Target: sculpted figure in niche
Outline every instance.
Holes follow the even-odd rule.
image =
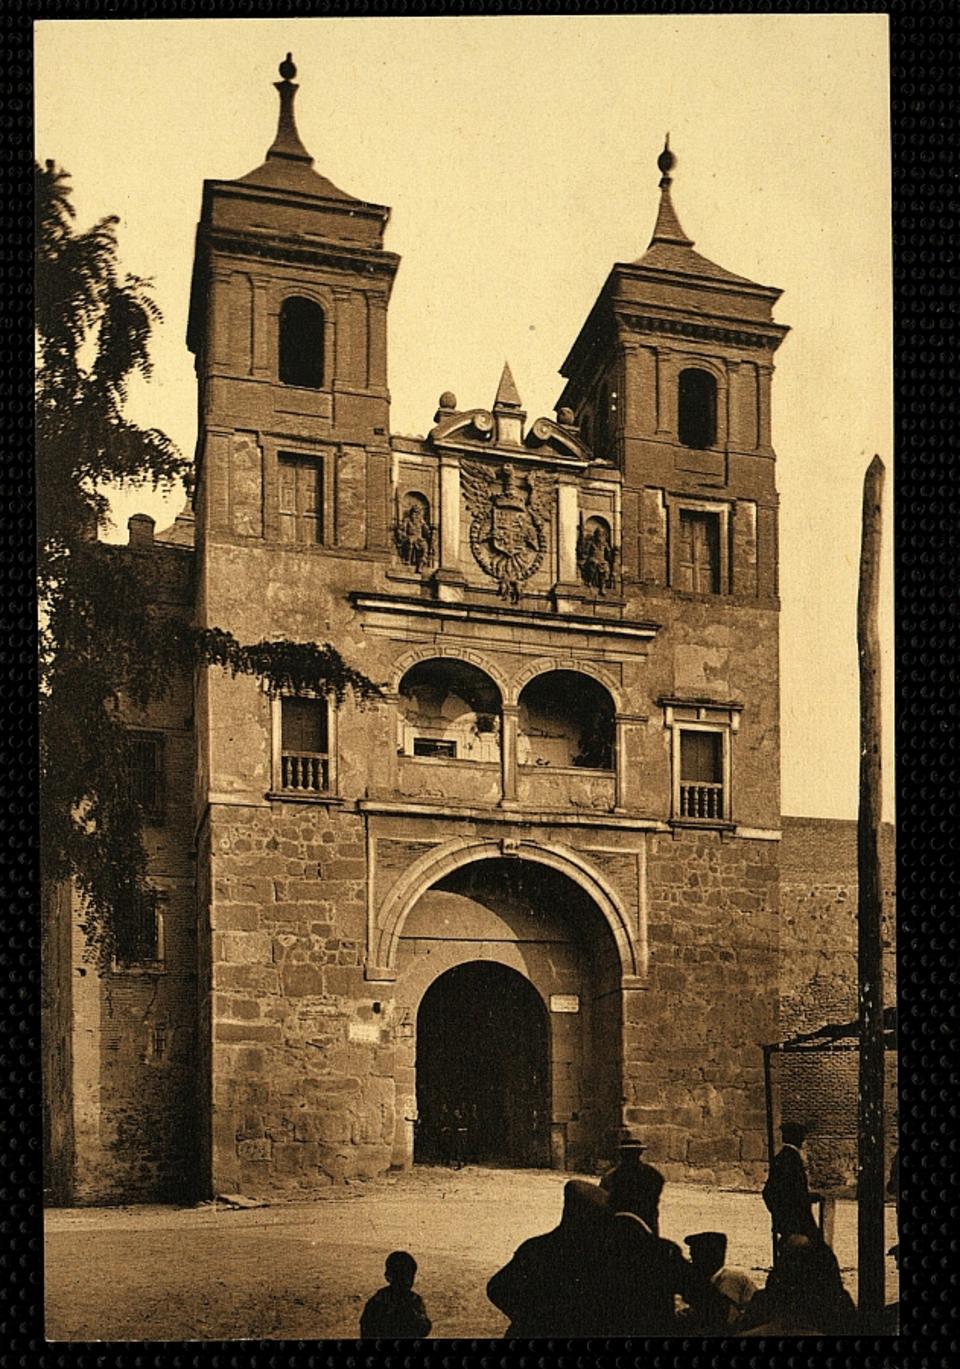
[[[578,566],[583,583],[601,595],[605,594],[613,585],[616,552],[612,545],[609,527],[603,519],[594,517],[581,524],[577,550]]]
[[[432,563],[433,555],[434,531],[429,519],[429,505],[426,499],[418,494],[410,494],[403,512],[398,518],[395,536],[401,560],[417,572]]]

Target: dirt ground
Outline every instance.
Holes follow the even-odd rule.
[[[379,1182],[338,1188],[317,1201],[242,1210],[211,1204],[193,1208],[143,1207],[50,1210],[45,1221],[45,1299],[47,1339],[55,1341],[356,1338],[360,1311],[367,1297],[382,1284],[383,1259],[393,1248],[409,1249],[420,1263],[417,1285],[433,1323],[433,1337],[482,1338],[502,1336],[506,1320],[485,1298],[485,1284],[521,1241],[557,1225],[566,1173],[495,1170],[471,1166],[458,1172],[423,1167]],[[668,1184],[661,1205],[661,1234],[678,1242],[695,1230],[725,1230],[729,1237],[728,1262],[746,1268],[761,1285],[770,1264],[769,1217],[758,1194],[714,1190],[692,1185]],[[834,1245],[848,1287],[855,1296],[856,1205],[843,1199],[837,1203]],[[896,1270],[888,1258],[887,1300],[896,1298]],[[888,1245],[896,1241],[894,1212],[887,1208]]]

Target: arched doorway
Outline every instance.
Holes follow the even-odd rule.
[[[545,1167],[549,1162],[549,1130],[550,1108],[548,1029],[545,1008],[536,990],[520,972],[496,963],[471,961],[440,974],[424,995],[417,1016],[416,1076],[418,1125],[414,1159],[420,1163],[443,1163],[458,1157],[468,1162]]]

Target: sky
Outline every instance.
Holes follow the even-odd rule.
[[[649,243],[659,201],[657,159],[667,130],[676,155],[672,197],[682,225],[703,255],[738,274],[785,291],[774,316],[792,329],[776,356],[772,421],[781,504],[782,807],[785,814],[855,818],[858,778],[856,607],[863,472],[875,452],[887,463],[882,594],[885,817],[893,818],[892,589],[892,330],[887,18],[881,14],[380,19],[48,21],[36,25],[36,152],[70,172],[79,228],[116,212],[122,267],[151,280],[164,320],[153,340],[153,378],[133,386],[127,413],[141,423],[162,428],[191,455],[196,439],[195,379],[185,337],[194,236],[204,178],[231,179],[259,166],[275,132],[277,63],[290,50],[298,67],[297,124],[318,171],[358,198],[392,206],[385,245],[403,258],[388,315],[393,432],[425,434],[442,391],[453,390],[462,408],[489,406],[507,358],[529,416],[552,415],[563,384],[557,371],[614,262],[636,259]],[[183,495],[114,491],[112,539],[125,541],[127,516],[143,509],[165,527],[183,504]]]

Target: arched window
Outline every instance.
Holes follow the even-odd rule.
[[[715,379],[709,372],[696,368],[689,368],[680,372],[678,390],[678,433],[680,442],[689,447],[701,449],[712,446],[716,440],[717,406],[717,388]]]
[[[279,378],[281,383],[310,388],[320,388],[324,380],[324,313],[320,306],[310,299],[294,296],[283,300],[279,318]]]
[[[399,688],[402,712],[402,754],[421,758],[494,762],[498,760],[501,700],[497,686],[484,672],[466,662],[447,657],[418,662],[404,675]]]
[[[573,671],[557,670],[538,675],[526,685],[519,697],[518,758],[520,764],[561,767],[580,767],[611,770],[614,764],[614,705],[605,688],[591,677]]]

